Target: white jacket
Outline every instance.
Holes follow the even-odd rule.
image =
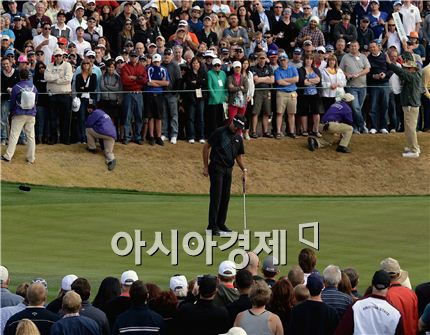
[[[332,98],[336,97],[336,89],[331,89],[330,86],[334,84],[335,84],[342,88],[346,86],[346,78],[344,72],[338,66],[337,71],[336,75],[329,74],[327,68],[322,69],[321,71],[322,81],[322,85],[321,96],[324,97],[328,97]]]
[[[72,92],[71,84],[72,82],[73,72],[71,64],[63,61],[59,66],[55,65],[55,62],[48,65],[44,73],[44,77],[47,83],[47,91],[53,94],[68,94]]]

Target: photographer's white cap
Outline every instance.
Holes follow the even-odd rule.
[[[129,270],[124,272],[123,272],[121,276],[121,283],[122,285],[131,286],[134,282],[138,280],[138,276],[136,272],[133,270]]]

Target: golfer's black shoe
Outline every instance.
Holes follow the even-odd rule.
[[[212,236],[220,236],[220,230],[216,228],[214,229],[208,228],[206,229],[212,232]]]
[[[318,148],[318,144],[315,138],[311,137],[308,137],[308,149],[311,151],[315,151],[316,148]]]
[[[221,232],[228,232],[228,233],[232,232],[232,230],[228,228],[228,227],[224,225],[225,226],[221,226],[220,229]]]
[[[96,149],[88,148],[87,146],[86,150],[94,154],[98,153],[97,152],[97,150]]]
[[[1,154],[0,159],[2,161],[9,162],[11,161],[7,159],[2,155]]]
[[[344,153],[351,153],[351,149],[350,149],[347,147],[339,145],[336,150],[337,152]]]

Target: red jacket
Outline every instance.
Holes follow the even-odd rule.
[[[121,78],[123,86],[124,91],[143,91],[144,86],[147,84],[148,80],[147,73],[144,66],[138,63],[134,66],[130,63],[128,63],[121,69]],[[130,79],[130,76],[135,76],[139,78],[135,80],[134,79]]]

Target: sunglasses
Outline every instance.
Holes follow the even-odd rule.
[[[265,60],[267,58],[263,57],[258,58],[261,60]]]
[[[125,62],[122,61],[117,61],[116,64],[121,64]]]
[[[63,57],[63,55],[59,54],[57,55],[53,56],[55,57]]]
[[[51,30],[50,26],[49,28],[44,28],[44,30]]]
[[[88,56],[89,59],[95,59],[95,56]]]
[[[214,67],[220,67],[222,65],[219,64],[215,64]]]
[[[395,26],[395,24],[388,24],[388,26]],[[367,20],[367,22],[368,22],[368,21]]]
[[[36,52],[36,56],[41,56],[45,54],[42,52]]]
[[[280,9],[284,8],[281,6],[275,6],[274,8]]]

